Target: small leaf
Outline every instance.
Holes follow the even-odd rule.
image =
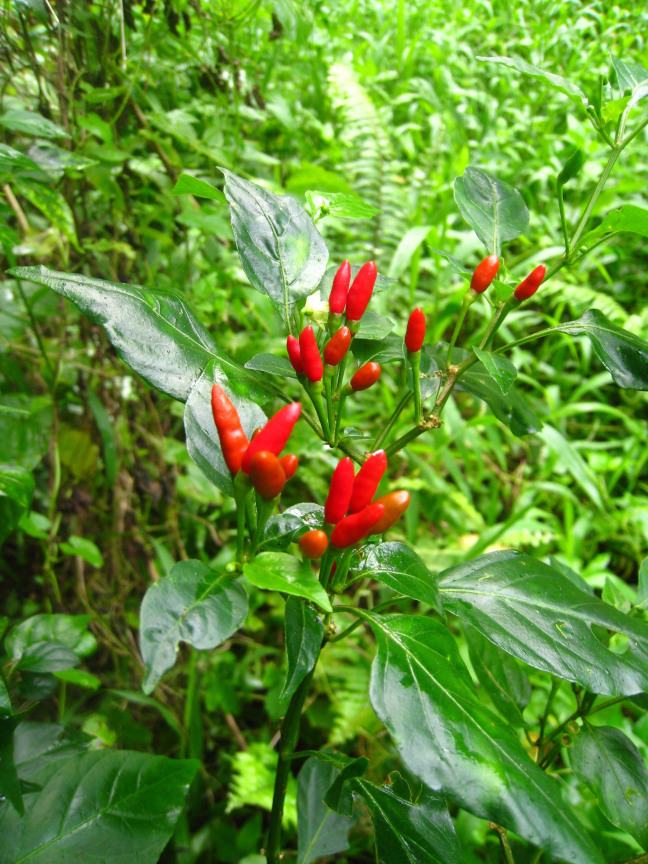
[[[171,193],[175,195],[190,194],[196,197],[214,200],[225,203],[227,199],[221,190],[209,183],[205,181],[183,172],[178,179]]]
[[[320,505],[306,503],[295,505],[287,509],[283,513],[275,515],[269,519],[266,525],[259,549],[269,551],[282,551],[288,548],[291,542],[296,542],[299,536],[306,529],[317,528],[322,529],[324,522],[324,508]]]
[[[247,597],[241,585],[225,573],[217,572],[196,559],[178,562],[168,575],[152,585],[145,594],[140,611],[140,648],[146,668],[146,675],[142,688],[145,694],[150,694],[164,673],[174,665],[179,642],[184,641],[199,650],[212,650],[228,638],[244,623],[248,610]]]
[[[586,107],[588,103],[587,97],[577,85],[561,76],[543,70],[526,62],[519,58],[509,58],[501,56],[492,56],[488,57],[478,56],[478,60],[494,63],[514,68],[518,71],[528,76],[542,81],[569,97],[575,104],[581,107]]]
[[[542,427],[542,421],[529,406],[525,398],[512,386],[505,396],[486,370],[474,367],[460,378],[456,386],[456,390],[468,392],[485,402],[500,421],[509,426],[514,435],[521,436],[538,432]],[[455,348],[454,359],[456,354]]]
[[[435,579],[418,555],[406,545],[398,542],[389,542],[367,547],[366,555],[358,572],[363,578],[373,579],[387,585],[398,593],[427,604],[442,613],[442,607]]]
[[[630,95],[622,98],[610,101],[603,105],[601,111],[601,116],[604,123],[616,122],[626,108],[630,100]]]
[[[612,61],[613,67],[617,75],[619,89],[623,94],[628,89],[633,90],[641,83],[648,79],[648,70],[637,64],[623,62],[615,57],[611,57]]]
[[[33,674],[42,674],[65,670],[76,666],[79,662],[79,658],[69,647],[50,641],[31,644],[25,649],[17,665],[20,670]]]
[[[382,211],[365,202],[362,198],[354,194],[344,193],[330,193],[307,190],[305,195],[311,214],[315,217],[319,212],[320,218],[324,216],[329,215],[339,218],[344,218],[357,220],[362,219],[370,219]]]
[[[346,851],[349,847],[347,837],[350,827],[358,820],[340,815],[327,807],[324,801],[325,794],[340,772],[333,764],[311,757],[304,764],[299,773],[297,780],[298,848],[298,864],[306,864],[319,858]]]
[[[322,617],[299,597],[289,596],[286,602],[285,617],[285,643],[287,662],[287,674],[285,683],[279,698],[283,700],[290,698],[304,678],[314,667],[320,652],[324,630]]]
[[[93,567],[100,568],[103,566],[103,558],[101,552],[92,540],[71,535],[66,542],[61,543],[59,547],[64,554],[72,556],[77,556],[83,559]]]
[[[463,176],[456,179],[454,184],[455,200],[464,218],[471,226],[488,251],[492,254],[500,255],[502,243],[515,238],[526,230],[529,220],[529,212],[521,195],[513,186],[497,179],[483,170],[473,167],[467,167]]]
[[[575,737],[569,751],[571,764],[575,773],[593,792],[600,808],[610,822],[633,836],[644,849],[648,849],[648,771],[640,753],[630,739],[619,729],[604,726],[600,727],[586,723]]]
[[[67,669],[54,672],[54,674],[57,679],[91,691],[96,691],[101,685],[101,680],[87,671],[76,669]]]
[[[250,583],[261,589],[277,591],[305,598],[313,602],[326,612],[333,612],[328,596],[311,567],[309,563],[300,560],[293,556],[280,552],[265,552],[258,555],[253,561],[245,563],[243,568],[244,574]]]
[[[510,360],[504,356],[474,347],[473,350],[480,361],[493,379],[498,385],[503,395],[508,393],[517,376],[517,369]]]
[[[106,475],[106,483],[111,489],[116,479],[119,465],[119,457],[114,427],[111,419],[103,404],[94,392],[89,392],[87,396],[88,404],[93,415],[102,440],[103,450],[103,458]]]

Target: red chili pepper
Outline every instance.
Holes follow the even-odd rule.
[[[331,543],[338,548],[344,549],[357,543],[369,534],[374,526],[384,517],[385,509],[382,504],[371,504],[359,512],[344,518],[334,527],[331,537]]]
[[[417,307],[411,312],[408,322],[405,338],[405,344],[408,351],[414,353],[420,351],[425,338],[426,330],[426,326],[425,317],[421,308]]]
[[[329,541],[325,532],[321,530],[311,530],[302,535],[299,541],[299,547],[304,557],[311,559],[316,559],[321,558],[328,546]]]
[[[379,498],[374,503],[383,505],[385,509],[385,513],[383,517],[372,529],[371,534],[381,534],[388,530],[400,517],[407,509],[410,503],[410,493],[405,490],[397,490]]]
[[[535,293],[545,277],[546,269],[545,265],[541,264],[530,273],[515,289],[514,296],[517,300],[522,301],[529,299]]]
[[[353,463],[349,457],[344,457],[338,464],[333,473],[325,506],[325,521],[331,524],[335,524],[343,518],[348,511],[354,484],[355,475]]]
[[[295,454],[287,454],[279,459],[279,461],[285,473],[287,480],[290,480],[295,474],[298,468],[299,460]]]
[[[296,402],[286,406],[276,413],[266,424],[261,431],[248,446],[243,456],[240,467],[244,472],[249,473],[250,460],[256,452],[267,450],[278,456],[285,446],[301,413],[301,404]]]
[[[290,335],[287,338],[287,349],[290,362],[295,372],[299,375],[304,372],[299,342],[294,336]]]
[[[359,368],[351,379],[350,384],[351,389],[356,392],[367,389],[375,384],[379,378],[381,373],[381,366],[376,362],[370,361]]]
[[[242,427],[237,410],[220,385],[214,383],[211,396],[212,411],[224,459],[229,470],[234,476],[241,468],[242,460],[248,446],[248,439]]]
[[[470,286],[472,290],[479,294],[483,293],[493,281],[499,269],[500,263],[498,255],[489,255],[478,264],[473,273]]]
[[[317,344],[313,329],[310,325],[302,330],[299,339],[299,347],[304,371],[309,381],[313,383],[320,381],[323,376],[323,364]]]
[[[369,456],[356,475],[348,511],[354,513],[360,511],[370,503],[378,487],[387,466],[387,458],[384,450],[379,450]]]
[[[344,311],[348,294],[351,274],[349,261],[345,260],[339,268],[333,280],[333,284],[329,298],[329,311],[333,314],[340,314]]]
[[[281,494],[286,482],[286,475],[276,455],[272,452],[263,450],[255,452],[250,461],[249,471],[253,486],[259,495],[266,500],[272,500]]]
[[[337,366],[348,351],[351,341],[351,330],[347,327],[343,325],[331,338],[326,344],[324,348],[324,362],[330,366]]]
[[[355,278],[348,293],[346,305],[346,314],[347,320],[356,322],[360,320],[366,309],[371,298],[377,275],[377,269],[374,261],[370,261],[362,266]]]

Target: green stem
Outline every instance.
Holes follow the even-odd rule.
[[[413,395],[411,391],[407,391],[398,404],[388,422],[376,438],[371,447],[371,451],[374,452],[380,448],[389,435],[400,415]]]
[[[421,354],[420,350],[415,352],[408,352],[408,358],[411,364],[413,380],[414,412],[414,422],[419,425],[421,421],[421,405],[420,382],[420,364]]]
[[[257,522],[255,531],[253,537],[250,551],[250,555],[254,556],[259,543],[262,537],[265,526],[275,506],[277,499],[266,500],[259,497],[257,512]]]
[[[541,751],[545,727],[551,708],[552,702],[559,685],[559,683],[556,679],[552,678],[550,691],[547,700],[540,725],[539,735],[537,743],[538,751],[538,761],[540,758]]]
[[[579,241],[583,234],[594,207],[607,181],[616,161],[626,143],[616,146],[611,152],[600,178],[580,218],[571,241],[571,249],[577,249]],[[564,262],[568,263],[569,257]],[[549,275],[554,275],[551,271]]]
[[[322,431],[322,436],[325,441],[330,442],[330,430],[328,426],[327,417],[325,413],[322,397],[322,387],[321,382],[316,382],[309,386],[307,390],[320,422]]]
[[[469,289],[468,289],[463,298],[461,310],[454,329],[448,350],[446,365],[451,364],[451,356],[464,321],[469,308],[477,295]]]
[[[494,830],[498,834],[503,853],[504,853],[506,864],[515,864],[515,862],[509,840],[507,834],[506,829],[495,823],[489,822],[489,827]]]
[[[339,443],[340,427],[343,414],[344,405],[347,394],[342,390],[338,403],[338,407],[335,419],[334,434],[334,442],[336,446],[340,446]]]
[[[556,189],[558,200],[559,210],[565,246],[565,253],[568,257],[571,248],[570,245],[564,207],[563,186],[558,183],[556,179]]]
[[[236,557],[237,561],[242,562],[244,558],[245,526],[246,516],[246,505],[245,496],[241,496],[241,494],[236,492],[236,487],[235,490],[236,517],[237,531],[237,548]]]
[[[429,428],[426,426],[419,426],[413,428],[391,444],[385,448],[385,452],[388,458],[404,448],[405,446],[425,432]]]

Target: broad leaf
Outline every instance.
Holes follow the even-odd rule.
[[[600,224],[590,231],[582,238],[581,244],[589,247],[600,240],[602,236],[619,232],[626,232],[635,233],[644,237],[648,236],[648,209],[630,203],[618,209],[611,211],[605,216]]]
[[[404,344],[402,336],[390,335],[380,340],[353,338],[351,351],[361,365],[371,361],[377,362],[383,365],[392,362],[404,362]],[[423,364],[423,353],[422,355],[422,366]]]
[[[221,372],[241,387],[254,390],[244,368],[219,349],[182,298],[170,292],[99,280],[77,274],[58,273],[43,267],[18,267],[10,274],[50,288],[73,302],[93,321],[105,327],[108,337],[122,359],[155,388],[181,401],[186,400],[192,385],[212,359]]]
[[[272,590],[305,598],[313,602],[326,612],[333,612],[328,596],[308,562],[301,561],[294,556],[279,552],[263,552],[252,561],[246,563],[243,568],[244,574],[250,583],[263,590]]]
[[[290,320],[291,307],[299,300],[305,298],[317,288],[325,271],[328,257],[326,245],[308,215],[298,203],[289,197],[276,195],[221,168],[226,180],[224,191],[231,208],[232,228],[243,268],[253,287],[270,298],[281,311],[286,322]]]
[[[51,723],[24,721],[17,728],[14,737],[14,757],[21,778],[29,779],[43,768],[62,759],[67,759],[71,756],[85,752],[92,744],[94,739],[84,733],[74,729],[67,729],[62,725]]]
[[[418,555],[405,544],[397,542],[388,542],[373,546],[368,546],[358,574],[363,578],[373,579],[388,586],[398,593],[432,606],[441,613],[442,607],[435,579]]]
[[[612,57],[612,63],[617,76],[619,88],[623,94],[628,89],[633,90],[641,83],[648,79],[648,70],[637,64],[624,62],[615,57]]]
[[[22,671],[37,675],[41,675],[69,669],[79,664],[79,657],[69,648],[55,642],[37,642],[28,646],[22,654],[17,666]]]
[[[569,751],[571,764],[575,773],[595,794],[599,806],[610,822],[633,836],[644,849],[648,849],[648,771],[640,753],[630,739],[621,730],[610,727],[598,727],[586,723],[575,738]]]
[[[562,332],[587,336],[600,360],[610,373],[615,383],[625,389],[648,390],[648,342],[610,322],[601,311],[594,309],[588,311],[578,320],[559,325],[556,329]]]
[[[577,85],[561,76],[543,70],[526,62],[519,58],[509,58],[501,56],[492,56],[488,57],[478,56],[478,60],[494,63],[510,67],[530,77],[543,81],[558,91],[566,95],[577,105],[581,107],[587,106],[588,99],[583,92]]]
[[[43,788],[24,797],[26,812],[22,819],[12,808],[0,807],[0,834],[3,838],[0,854],[0,864],[68,864],[72,861],[100,864],[122,860],[134,864],[156,864],[180,814],[189,785],[200,765],[195,761],[178,761],[136,752],[103,750],[74,755],[43,766],[30,776],[30,781]]]
[[[38,138],[51,139],[70,137],[62,128],[51,121],[35,112],[16,109],[4,112],[0,117],[0,126],[12,131],[18,132]]]
[[[471,624],[483,635],[503,650],[534,667],[579,684],[594,693],[609,695],[632,695],[648,690],[648,625],[627,616],[593,596],[581,591],[567,578],[547,565],[519,552],[508,550],[488,554],[444,571],[438,577],[439,587],[445,608]],[[621,655],[609,649],[598,636],[595,625],[628,637],[628,650]]]
[[[431,789],[441,791],[455,804],[482,818],[491,820],[514,831],[530,842],[573,864],[600,864],[602,857],[560,796],[560,787],[530,760],[512,729],[484,706],[476,696],[469,674],[460,657],[455,640],[445,627],[433,619],[405,615],[379,616],[363,611],[376,636],[378,652],[373,664],[370,695],[374,709],[393,737],[405,765]]]
[[[19,815],[23,815],[25,811],[21,789],[21,785],[14,759],[14,733],[16,728],[22,721],[24,714],[10,716],[0,716],[0,801],[5,798]],[[3,809],[0,805],[0,818]]]
[[[266,524],[259,549],[267,551],[282,551],[288,548],[291,542],[296,542],[299,536],[305,529],[322,528],[324,521],[324,508],[320,505],[309,503],[302,503],[289,508],[282,513],[271,517]]]
[[[79,658],[89,657],[96,650],[97,642],[93,634],[88,631],[88,624],[93,620],[91,615],[39,614],[26,619],[13,628],[6,640],[5,649],[14,662],[20,660],[28,649],[36,644],[53,643],[66,647]]]
[[[468,392],[486,403],[498,419],[509,427],[514,435],[521,436],[538,432],[542,427],[542,422],[529,406],[526,399],[512,386],[505,396],[486,369],[473,367],[466,372],[459,380],[456,386],[456,390]]]
[[[304,764],[299,773],[297,780],[298,850],[298,864],[306,864],[319,858],[345,851],[349,848],[347,837],[350,828],[356,820],[350,817],[340,815],[329,808],[324,802],[325,794],[340,772],[333,764],[311,757]]]
[[[21,180],[17,185],[19,193],[44,214],[47,219],[65,236],[66,236],[77,250],[81,251],[77,236],[73,214],[66,200],[58,191],[39,183],[32,184]]]
[[[510,360],[502,355],[493,353],[474,346],[474,352],[489,374],[498,385],[503,395],[508,393],[517,376],[517,369]]]
[[[321,649],[324,629],[322,619],[314,609],[308,605],[300,598],[293,596],[289,596],[286,603],[285,616],[285,643],[287,662],[287,674],[285,683],[279,698],[283,700],[291,697],[303,679],[314,667]]]
[[[339,218],[356,219],[369,219],[383,211],[374,207],[355,194],[312,191],[308,190],[305,194],[309,209],[315,219],[329,215]]]
[[[506,182],[498,180],[487,172],[474,167],[467,167],[463,176],[456,179],[454,186],[455,200],[463,217],[471,226],[488,251],[493,254],[500,254],[502,243],[515,238],[526,230],[529,220],[529,213],[523,198],[515,188]]]
[[[225,196],[221,190],[209,183],[205,181],[185,173],[182,173],[178,179],[172,191],[173,195],[190,194],[196,197],[214,200],[224,203],[226,202]]]
[[[164,673],[174,665],[179,641],[183,641],[200,650],[212,650],[232,635],[244,623],[248,609],[247,597],[241,585],[225,573],[217,572],[196,559],[177,563],[167,576],[154,583],[145,594],[140,611],[140,648],[146,668],[146,676],[142,686],[144,693],[150,694]]]
[[[522,726],[524,721],[522,712],[530,700],[531,688],[527,675],[516,660],[504,652],[491,642],[484,638],[473,627],[468,627],[466,634],[471,662],[479,681],[500,713],[513,725]]]
[[[13,180],[18,173],[29,173],[33,172],[37,174],[43,176],[43,172],[37,163],[19,151],[12,148],[5,144],[0,143],[0,177],[3,177],[4,182]]]
[[[276,376],[296,379],[296,374],[290,362],[287,358],[268,353],[261,353],[254,356],[245,364],[245,368]]]

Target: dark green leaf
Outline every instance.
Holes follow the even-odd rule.
[[[38,165],[31,159],[19,151],[5,144],[0,143],[0,175],[5,182],[14,179],[18,173],[33,172],[39,174],[43,173]]]
[[[4,679],[0,672],[0,716],[11,716],[13,712],[12,706],[8,690]],[[0,631],[2,631],[3,627],[0,627]]]
[[[170,292],[99,280],[76,274],[58,273],[43,267],[19,267],[10,272],[16,277],[29,280],[50,288],[73,302],[93,321],[105,327],[108,337],[124,361],[154,387],[181,401],[185,401],[192,386],[212,359],[222,374],[245,384],[248,380],[243,367],[219,349],[182,298]]]
[[[364,364],[370,361],[378,362],[382,365],[392,362],[400,362],[404,361],[404,342],[402,337],[394,335],[390,335],[385,338],[378,341],[371,339],[354,338],[351,347],[352,352],[360,364]]]
[[[349,848],[347,837],[350,828],[356,820],[340,815],[327,807],[324,801],[325,794],[340,772],[333,764],[311,757],[304,764],[299,773],[297,780],[298,848],[298,864],[306,864],[319,858],[345,851]]]
[[[70,137],[62,128],[35,112],[20,110],[12,110],[0,115],[0,126],[12,131],[14,131],[38,138],[53,139],[65,137]]]
[[[529,406],[526,400],[512,387],[505,396],[486,370],[473,367],[459,379],[455,389],[466,391],[485,402],[500,421],[509,426],[514,435],[521,436],[535,433],[542,429],[542,422]]]
[[[26,619],[14,628],[6,639],[5,647],[7,652],[14,661],[20,660],[27,649],[36,644],[46,642],[52,642],[70,649],[79,658],[89,657],[96,650],[97,642],[94,636],[88,630],[88,625],[92,619],[91,615],[40,614]]]
[[[245,576],[250,583],[261,589],[277,591],[305,598],[313,602],[326,612],[331,612],[332,608],[326,592],[308,562],[302,561],[293,556],[280,552],[263,552],[252,561],[245,564],[243,568]]]
[[[291,307],[299,300],[305,298],[317,288],[325,271],[328,255],[326,246],[309,216],[297,202],[285,196],[278,196],[221,168],[226,180],[224,191],[231,208],[232,227],[243,268],[252,285],[263,294],[267,295],[282,312],[285,322],[289,320]]]
[[[562,332],[578,335],[582,334],[587,336],[600,360],[610,373],[615,383],[625,389],[648,390],[648,342],[610,322],[601,311],[594,309],[588,311],[578,320],[559,325],[556,329]]]
[[[575,737],[569,751],[571,765],[576,775],[590,788],[597,798],[597,803],[610,822],[633,836],[644,849],[648,849],[648,771],[640,753],[630,739],[619,729],[604,726],[600,727],[586,723]]]
[[[474,346],[474,352],[489,374],[498,385],[503,395],[508,393],[517,376],[517,369],[510,360],[502,355],[493,353]]]
[[[104,466],[106,474],[106,483],[111,489],[116,479],[119,465],[119,459],[114,429],[112,421],[102,402],[95,393],[91,392],[88,395],[88,403],[93,415],[102,440]]]
[[[81,156],[50,143],[33,144],[29,149],[28,155],[39,167],[51,177],[60,177],[64,172],[68,172],[72,175],[98,164],[96,160]]]
[[[508,655],[482,636],[473,627],[467,627],[466,633],[471,663],[480,682],[501,714],[513,725],[521,727],[524,723],[522,712],[528,703],[531,696],[531,687],[527,676],[516,660]]]
[[[50,673],[68,669],[78,665],[80,659],[70,648],[55,642],[37,642],[26,647],[17,665],[20,670],[34,674]]]
[[[320,218],[327,215],[350,219],[369,219],[382,211],[374,207],[355,194],[343,193],[320,192],[307,190],[305,196],[311,213],[314,217],[319,214]]]
[[[197,560],[188,560],[177,563],[167,576],[152,585],[145,594],[140,611],[140,645],[142,657],[146,666],[146,675],[142,688],[145,694],[150,694],[164,673],[174,665],[179,641],[184,641],[199,650],[212,650],[232,635],[244,623],[248,610],[247,596],[241,585],[227,574],[218,572]]]
[[[267,374],[296,379],[296,374],[288,359],[284,357],[280,357],[269,353],[262,353],[254,356],[245,364],[245,368]]]
[[[371,699],[374,709],[393,737],[405,765],[431,789],[441,791],[455,804],[482,818],[491,820],[514,831],[530,842],[573,864],[601,864],[602,856],[581,828],[579,821],[560,798],[560,787],[530,760],[512,729],[482,705],[475,693],[469,674],[460,657],[455,640],[442,624],[432,619],[406,615],[378,616],[363,611],[376,636],[378,652],[372,668]]]
[[[383,340],[390,334],[395,326],[391,320],[368,309],[364,314],[361,320],[357,338],[367,340]]]
[[[324,520],[324,508],[320,505],[306,503],[293,506],[282,513],[271,517],[267,522],[259,548],[268,551],[282,551],[288,548],[291,542],[295,542],[305,529],[322,528]]]
[[[0,464],[0,497],[6,497],[12,500],[23,510],[30,507],[35,487],[35,482],[32,473],[24,468],[9,464]]]
[[[180,814],[188,788],[200,764],[194,761],[179,761],[142,753],[103,750],[78,754],[42,767],[31,776],[31,781],[42,787],[42,791],[25,796],[26,815],[21,819],[12,809],[0,808],[0,832],[3,842],[0,852],[0,864],[65,864],[83,860],[84,864],[103,864],[120,860],[135,864],[156,864]]]
[[[0,716],[0,802],[4,799],[8,800],[18,814],[23,815],[25,811],[21,790],[21,786],[14,759],[14,733],[16,728],[22,721],[24,714],[10,716]],[[0,803],[0,821],[3,807]]]
[[[173,195],[190,194],[196,197],[216,200],[226,204],[226,198],[222,191],[206,181],[199,179],[188,174],[182,173],[178,179],[172,191]]]
[[[491,56],[489,57],[477,57],[478,60],[499,64],[514,68],[518,71],[528,76],[545,82],[558,91],[566,95],[577,105],[581,107],[587,106],[587,99],[584,93],[577,85],[561,76],[540,69],[519,58],[509,58],[501,56]]]
[[[14,737],[14,757],[21,778],[29,778],[44,767],[58,761],[83,752],[89,748],[93,741],[91,737],[79,731],[53,723],[44,723],[25,721],[16,729]]]
[[[1,412],[0,459],[1,463],[19,466],[29,470],[37,466],[48,449],[51,435],[53,413],[51,399],[47,397],[31,397],[21,394],[3,394],[2,399]]]
[[[324,629],[322,619],[318,613],[301,599],[294,596],[289,596],[286,603],[285,614],[285,643],[287,662],[287,674],[285,683],[279,698],[283,700],[290,698],[301,682],[314,666],[319,655],[322,642]]]
[[[648,690],[648,625],[623,614],[594,597],[581,591],[570,581],[547,565],[519,552],[508,550],[488,554],[444,571],[439,576],[439,587],[445,608],[470,623],[481,633],[505,651],[532,666],[581,685],[591,692],[609,695],[631,695]],[[620,655],[603,644],[592,629],[595,625],[628,637],[628,650]]]
[[[520,193],[512,186],[475,167],[467,167],[463,176],[456,179],[454,186],[455,200],[464,218],[471,226],[490,254],[500,254],[502,243],[515,238],[526,230],[529,220],[528,210]]]
[[[389,542],[368,547],[359,572],[362,577],[373,579],[387,585],[398,593],[430,605],[442,614],[442,607],[435,579],[418,555],[404,543]]]
[[[581,170],[585,161],[584,151],[579,147],[570,155],[565,164],[558,175],[557,182],[559,186],[563,186],[576,176]]]
[[[628,89],[634,90],[637,85],[648,79],[648,70],[637,64],[624,62],[612,56],[612,63],[617,76],[619,88],[622,94]]]
[[[367,771],[370,763],[367,757],[361,756],[347,763],[342,769],[327,791],[324,800],[329,807],[342,815],[349,817],[353,815],[353,796],[350,782],[364,775]]]

